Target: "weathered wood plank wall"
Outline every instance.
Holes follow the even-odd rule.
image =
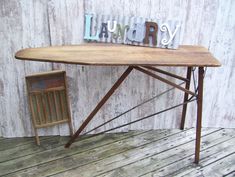
[[[220,0],[202,0],[196,1],[180,0],[169,0],[165,1],[157,0],[142,1],[138,0],[113,0],[109,1],[101,0],[12,0],[0,0],[0,7],[0,129],[0,136],[10,137],[15,136],[28,136],[33,135],[27,104],[26,90],[24,77],[28,74],[40,71],[46,71],[61,68],[66,69],[69,80],[69,90],[74,128],[77,129],[81,123],[123,71],[125,67],[103,67],[83,66],[19,61],[14,59],[14,53],[21,48],[69,44],[78,44],[83,42],[84,13],[108,14],[132,16],[141,16],[149,18],[159,17],[176,19],[182,21],[181,44],[189,44],[202,45],[208,48],[222,63],[224,67],[213,69],[209,68],[206,73],[205,86],[205,97],[203,117],[203,127],[218,127],[235,128],[235,116],[234,105],[235,96],[233,92],[235,85],[235,76],[234,72],[235,60],[235,13],[235,1],[231,0],[224,1]],[[163,91],[169,87],[140,73],[133,72],[111,99],[107,103],[91,123],[87,130],[139,103]],[[175,90],[145,105],[140,108],[129,113],[121,119],[101,128],[103,130],[141,117],[175,104],[183,100],[181,92]],[[139,129],[151,129],[179,127],[181,108],[165,113],[154,118],[126,127],[120,130]],[[41,130],[39,135],[52,134],[68,134],[67,124],[56,127]],[[195,126],[195,103],[191,103],[187,116],[186,127]],[[183,68],[177,69],[168,67],[167,70],[184,75],[187,71]]]

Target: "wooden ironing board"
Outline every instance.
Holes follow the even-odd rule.
[[[180,129],[184,129],[185,117],[186,116],[187,104],[189,101],[188,96],[191,95],[197,102],[197,115],[196,136],[195,159],[195,163],[199,162],[200,151],[201,133],[202,112],[203,94],[204,67],[218,67],[221,65],[219,61],[212,56],[206,48],[199,46],[190,46],[184,45],[179,47],[179,49],[175,50],[134,46],[121,45],[115,44],[100,44],[88,43],[88,44],[69,46],[58,46],[38,48],[31,48],[18,51],[15,56],[17,59],[38,61],[45,62],[53,62],[83,65],[92,65],[123,66],[127,66],[126,70],[93,110],[80,127],[65,146],[65,147],[69,147],[85,128],[99,110],[130,73],[134,69],[135,69],[152,77],[168,84],[180,90],[184,91],[184,101],[182,105],[183,106]],[[157,68],[157,66],[187,67],[187,73],[186,77],[179,76]],[[191,74],[193,66],[194,67],[198,68],[198,89],[194,92],[190,90]],[[156,74],[157,73],[164,74],[186,82],[185,87],[180,86]]]

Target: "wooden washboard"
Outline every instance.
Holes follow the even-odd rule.
[[[56,71],[44,72],[26,76],[26,80],[29,102],[29,106],[31,113],[32,121],[35,133],[36,143],[40,145],[37,129],[40,128],[47,127],[63,123],[68,123],[71,136],[73,132],[71,120],[71,116],[68,97],[67,90],[66,76],[66,72],[62,70],[58,70]]]

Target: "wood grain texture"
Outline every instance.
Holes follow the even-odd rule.
[[[2,27],[0,36],[1,40],[1,54],[1,65],[0,80],[3,80],[4,86],[4,90],[2,90],[2,97],[0,101],[2,111],[1,112],[0,121],[2,125],[1,130],[4,136],[28,136],[33,134],[27,103],[26,90],[26,86],[24,78],[27,73],[39,72],[49,70],[51,69],[51,64],[47,63],[27,62],[18,62],[13,59],[12,52],[13,52],[26,47],[48,46],[49,42],[47,16],[47,1],[43,0],[33,1],[11,1],[3,0],[0,4],[0,18],[1,18],[0,22]],[[48,132],[44,130],[45,134],[54,132]]]
[[[56,70],[56,71],[36,73],[26,76],[26,82],[30,108],[31,115],[32,120],[35,131],[36,139],[37,144],[40,145],[39,137],[37,135],[37,129],[42,128],[49,127],[64,123],[68,123],[70,128],[70,132],[73,132],[71,124],[71,118],[70,109],[68,105],[69,101],[67,92],[66,81],[66,72],[62,70]]]
[[[56,45],[77,44],[83,42],[83,37],[84,5],[83,0],[65,0],[67,1],[61,0],[49,0],[48,3],[48,16],[50,33],[50,37],[51,45]],[[81,123],[82,119],[79,118],[78,113],[82,111],[80,111],[80,105],[78,101],[79,95],[78,87],[79,79],[74,80],[74,78],[79,78],[79,68],[74,65],[66,65],[62,64],[54,63],[51,69],[62,69],[66,70],[67,80],[68,86],[69,96],[71,111],[71,117],[74,118],[72,122],[73,122],[73,126],[77,128]],[[69,128],[65,125],[60,125],[58,128],[56,127],[57,130],[52,130],[58,134],[67,134]]]
[[[29,136],[33,135],[29,114],[24,76],[28,74],[55,69],[65,69],[68,76],[68,87],[74,128],[77,129],[82,122],[124,70],[124,67],[101,67],[68,65],[53,63],[19,61],[14,59],[14,53],[22,48],[44,47],[52,45],[71,45],[83,43],[84,13],[91,13],[118,16],[139,16],[153,19],[157,17],[182,21],[182,28],[179,41],[184,45],[201,45],[207,48],[222,63],[223,67],[217,68],[208,68],[206,72],[204,96],[203,117],[202,123],[204,127],[221,127],[234,128],[235,123],[234,98],[235,76],[234,72],[235,60],[234,30],[235,22],[235,2],[231,0],[224,1],[220,0],[201,0],[197,1],[177,0],[162,1],[158,0],[150,0],[146,1],[134,0],[107,1],[103,0],[40,0],[16,1],[1,0],[0,5],[0,86],[0,136],[8,137],[19,136]],[[88,130],[135,105],[163,91],[169,87],[141,73],[134,71],[130,76],[96,116],[87,129]],[[175,90],[123,116],[119,121],[115,121],[99,130],[104,130],[158,111],[183,101],[183,94]],[[126,131],[132,129],[153,129],[179,127],[182,108],[175,110],[124,128],[117,131]],[[46,135],[59,134],[64,135],[68,133],[67,125],[41,130],[38,135]],[[195,126],[195,103],[189,104],[186,120],[186,127]],[[187,69],[181,68],[167,67],[162,68],[185,77]],[[169,80],[176,82],[175,78]]]
[[[44,137],[43,142],[41,146],[36,146],[33,142],[33,138],[21,138],[3,139],[0,143],[0,147],[4,147],[0,154],[0,175],[8,177],[15,176],[23,177],[28,176],[49,176],[62,177],[66,176],[73,177],[91,177],[95,176],[104,177],[129,177],[133,176],[138,177],[153,177],[157,176],[176,177],[214,176],[216,177],[227,176],[234,176],[235,158],[235,151],[234,147],[235,139],[235,129],[205,128],[202,129],[202,158],[199,165],[193,165],[194,150],[193,146],[194,142],[194,135],[195,129],[192,128],[181,131],[179,129],[163,130],[133,131],[126,133],[106,134],[95,136],[82,136],[79,140],[74,143],[70,150],[64,149],[63,145],[69,137],[62,137],[54,136]],[[5,142],[8,142],[8,148],[5,147]]]
[[[31,48],[18,51],[15,56],[17,59],[26,60],[42,61],[65,63],[71,64],[90,65],[114,65],[118,66],[127,65],[134,65],[169,66],[189,66],[196,67],[200,66],[205,67],[216,67],[220,66],[219,61],[212,56],[207,50],[206,48],[198,46],[182,46],[177,50],[160,49],[154,48],[140,47],[120,45],[100,44],[87,44],[89,45],[66,46],[51,47],[41,48]]]

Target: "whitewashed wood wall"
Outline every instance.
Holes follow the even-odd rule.
[[[15,52],[23,48],[70,44],[78,44],[83,42],[84,13],[108,14],[132,16],[140,16],[150,18],[158,17],[182,20],[181,44],[204,45],[224,66],[220,68],[207,68],[205,83],[203,122],[203,127],[218,127],[235,128],[235,96],[234,92],[235,82],[235,0],[229,0],[145,0],[61,0],[0,0],[0,136],[9,137],[33,135],[27,101],[24,75],[40,71],[46,71],[59,68],[66,69],[69,79],[69,91],[74,128],[77,129],[81,123],[119,76],[124,71],[125,67],[96,67],[21,61],[13,59]],[[87,129],[88,130],[93,127],[137,104],[163,91],[169,87],[138,72],[134,71],[121,87],[96,116]],[[158,99],[151,102],[140,108],[129,113],[118,121],[113,122],[101,129],[106,129],[141,117],[160,110],[168,106],[178,103],[183,100],[181,92],[175,90]],[[136,124],[131,125],[117,131],[124,131],[132,129],[146,129],[175,128],[179,127],[181,108],[174,110]],[[68,134],[67,124],[41,130],[39,135],[46,135],[57,134],[64,135]],[[186,123],[187,127],[195,126],[195,102],[189,106]],[[185,75],[187,71],[183,68],[164,68],[179,74]]]

